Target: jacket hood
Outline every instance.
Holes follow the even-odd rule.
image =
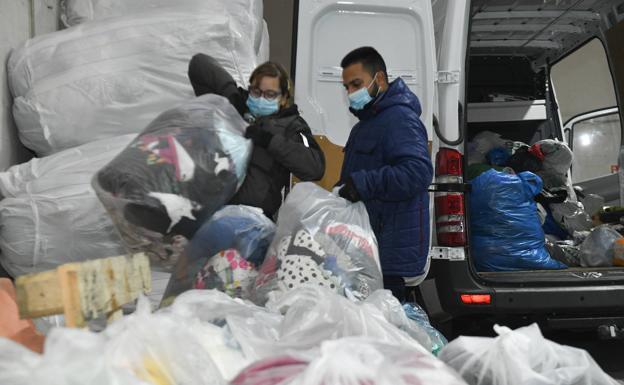
[[[398,78],[390,83],[388,89],[382,94],[365,106],[364,109],[358,111],[351,109],[350,110],[353,114],[361,120],[365,120],[374,116],[386,109],[394,106],[401,105],[405,106],[411,109],[420,117],[422,110],[418,97],[412,92],[401,78]]]

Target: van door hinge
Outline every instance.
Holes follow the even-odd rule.
[[[440,71],[436,72],[435,77],[436,82],[437,82],[441,84],[448,84],[459,83],[460,79],[460,71],[458,70],[452,70],[448,71]]]

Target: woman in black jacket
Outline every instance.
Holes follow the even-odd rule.
[[[290,104],[291,94],[290,80],[286,71],[277,63],[267,62],[257,67],[251,74],[249,91],[237,86],[232,76],[211,57],[203,54],[196,54],[190,61],[188,75],[196,96],[212,93],[226,97],[244,118],[251,123],[245,134],[254,144],[251,158],[245,180],[229,204],[242,204],[261,208],[269,218],[274,218],[282,200],[282,192],[290,182],[290,172],[303,181],[312,181],[319,180],[324,176],[325,162],[323,153],[315,140],[307,123],[300,115],[296,104]]]

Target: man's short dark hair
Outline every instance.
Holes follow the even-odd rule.
[[[344,70],[347,67],[357,63],[361,63],[365,70],[372,76],[381,71],[384,75],[387,81],[389,82],[385,62],[379,52],[372,47],[367,46],[358,48],[348,53],[341,61],[341,66]]]

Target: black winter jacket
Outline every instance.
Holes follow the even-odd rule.
[[[269,218],[273,218],[282,203],[282,191],[290,182],[290,172],[303,181],[315,181],[324,177],[325,161],[323,153],[313,136],[309,127],[299,113],[296,105],[280,109],[278,113],[257,119],[254,124],[273,135],[267,148],[254,145],[250,162],[244,182],[230,203],[248,205],[261,208]],[[212,93],[226,97],[243,117],[249,112],[246,106],[247,91],[237,86],[232,76],[211,57],[203,54],[196,54],[190,61],[188,75],[196,96]]]

